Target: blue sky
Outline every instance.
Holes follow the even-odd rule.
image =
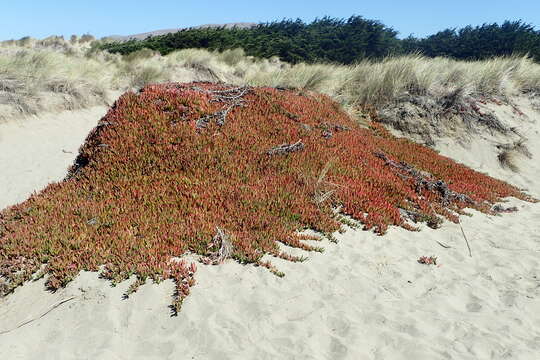
[[[309,1],[279,0],[264,1],[256,0],[222,0],[218,1],[200,0],[145,0],[85,0],[0,0],[0,39],[16,39],[26,36],[42,38],[51,35],[65,35],[90,33],[98,37],[116,34],[127,35],[160,29],[181,27],[212,23],[241,22],[262,22],[287,18],[300,18],[307,21],[326,15],[342,18],[355,14],[371,19],[377,19],[400,32],[400,38],[412,34],[424,36],[449,27],[460,27],[470,24],[477,25],[487,22],[501,22],[506,19],[515,20],[520,19],[535,26],[540,30],[540,0],[397,0],[393,1],[385,0],[313,0]]]

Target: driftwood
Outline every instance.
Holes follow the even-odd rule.
[[[514,206],[515,207],[510,207],[506,208],[501,205],[497,204],[498,205],[493,206],[491,210],[497,213],[507,213],[514,212],[518,211],[518,208]]]
[[[111,126],[115,124],[112,122],[104,121],[100,121],[96,127],[96,128],[100,128],[108,126]]]
[[[243,103],[234,103],[227,107],[210,115],[207,115],[201,118],[196,121],[196,129],[202,129],[208,126],[213,119],[219,127],[223,126],[226,122],[227,116],[234,107],[243,106]]]
[[[197,87],[193,87],[190,89],[210,94],[211,98],[210,102],[222,102],[227,104],[224,108],[212,114],[204,116],[196,120],[195,127],[200,130],[206,128],[213,120],[218,126],[222,127],[226,123],[227,117],[234,108],[244,106],[245,102],[244,97],[251,89],[250,87],[241,87],[224,90],[207,90]]]
[[[418,212],[413,211],[411,210],[400,208],[398,209],[402,217],[405,218],[409,219],[415,223],[419,222],[423,217],[423,215]]]
[[[276,155],[281,155],[294,152],[300,151],[304,149],[305,147],[301,140],[300,140],[293,144],[282,144],[276,147],[269,149],[266,153],[271,156]]]
[[[208,249],[217,248],[217,250],[211,253],[207,256],[202,258],[202,262],[208,265],[210,264],[217,265],[223,263],[226,259],[231,257],[233,253],[233,245],[228,234],[223,230],[216,226],[216,234],[213,239],[208,245]]]
[[[233,101],[231,102],[243,101],[243,97],[250,91],[250,87],[241,87],[224,91],[212,92],[214,96],[211,102],[228,102]]]
[[[430,191],[438,191],[442,198],[442,204],[446,206],[455,201],[464,202],[471,204],[476,204],[471,198],[464,194],[458,193],[450,190],[445,182],[441,180],[433,180],[433,176],[426,172],[421,172],[415,169],[407,163],[394,161],[390,159],[384,154],[380,152],[374,154],[385,161],[387,165],[392,167],[402,172],[399,176],[405,179],[414,179],[416,187],[416,192],[419,193],[422,189],[426,189]],[[459,225],[467,247],[468,248],[469,256],[472,257],[472,253],[470,245],[460,222]],[[399,209],[403,216],[404,214],[416,221],[416,212],[405,210]]]
[[[337,124],[333,124],[325,123],[322,126],[326,129],[336,131],[336,132],[341,131],[347,131],[351,130],[349,127]]]
[[[319,128],[323,129],[322,136],[327,139],[331,138],[332,137],[334,132],[347,131],[351,130],[349,127],[337,124],[335,124],[323,123],[322,125],[318,126]]]
[[[322,134],[323,137],[327,139],[331,138],[333,135],[332,131],[328,130],[324,130]]]
[[[449,189],[447,184],[442,180],[435,180],[431,174],[419,171],[410,165],[404,162],[397,162],[388,158],[383,152],[375,152],[374,155],[385,161],[386,165],[391,166],[392,168],[402,171],[398,175],[404,179],[414,179],[417,193],[420,193],[422,189],[426,189],[430,191],[436,191],[440,193],[443,205],[446,206],[455,201],[468,203],[469,204],[475,204],[475,202],[467,195],[455,192]]]

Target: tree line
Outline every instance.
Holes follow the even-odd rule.
[[[307,62],[325,62],[349,64],[365,59],[376,59],[391,55],[400,55],[414,53],[420,53],[430,57],[442,56],[467,60],[479,60],[497,56],[520,55],[528,55],[540,62],[540,32],[531,25],[518,21],[507,21],[501,24],[486,24],[474,27],[468,26],[461,29],[447,29],[423,38],[409,37],[402,39],[397,38],[398,32],[378,21],[366,19],[360,16],[353,16],[347,19],[324,17],[307,24],[301,20],[284,20],[260,24],[251,28],[214,28],[188,29],[165,35],[150,37],[144,40],[104,43],[100,47],[114,53],[127,54],[146,48],[157,51],[164,55],[176,50],[190,48],[202,48],[221,51],[228,49],[241,48],[249,55],[262,58],[278,57],[282,60],[290,63]]]

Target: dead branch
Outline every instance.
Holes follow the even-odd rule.
[[[375,152],[374,155],[385,161],[386,165],[387,165],[402,172],[397,174],[404,179],[411,179],[415,180],[416,192],[420,193],[423,188],[429,191],[436,191],[440,193],[443,205],[446,206],[452,202],[456,201],[471,204],[475,204],[475,202],[467,195],[455,192],[449,189],[447,184],[442,180],[435,180],[432,175],[427,172],[420,172],[410,165],[404,162],[397,162],[388,158],[383,152]]]
[[[514,206],[512,207],[508,207],[506,208],[501,205],[497,204],[498,205],[493,206],[491,210],[497,213],[509,213],[518,211],[518,208]]]
[[[226,95],[220,95],[220,93],[212,93],[215,97],[209,101],[213,102],[223,102],[232,101],[237,102],[235,101],[241,100],[242,101],[244,96],[247,94],[250,89],[251,88],[245,87],[243,88],[232,89],[235,91],[226,92],[226,94],[234,94],[230,96]]]
[[[322,135],[324,138],[328,139],[332,137],[334,132],[347,131],[351,130],[349,127],[337,124],[324,123],[318,126],[318,127],[322,129],[323,130]]]
[[[340,131],[349,131],[351,130],[349,127],[338,124],[323,123],[322,126],[323,129],[328,130],[332,130],[337,132]]]
[[[216,226],[216,234],[210,243],[209,242],[208,248],[217,248],[217,250],[211,253],[207,256],[202,258],[202,263],[216,265],[223,263],[226,259],[231,257],[233,253],[233,245],[228,234],[223,230]]]
[[[244,89],[248,89],[249,87],[242,86],[240,87],[233,88],[221,90],[212,90],[204,89],[200,87],[196,86],[194,86],[189,89],[193,90],[206,93],[213,94],[227,94],[236,92],[240,91]]]
[[[241,107],[245,105],[244,96],[252,89],[249,87],[241,87],[225,90],[207,90],[197,87],[192,87],[191,89],[207,93],[212,96],[209,102],[219,102],[230,103],[220,110],[212,114],[203,116],[196,121],[195,125],[198,130],[206,128],[213,120],[220,127],[226,124],[227,117],[232,110],[237,107]]]
[[[300,151],[304,149],[305,147],[301,140],[300,140],[293,144],[282,144],[276,147],[269,149],[266,153],[271,156],[276,155],[281,155],[294,152]]]

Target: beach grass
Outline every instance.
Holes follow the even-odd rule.
[[[258,59],[246,55],[242,49],[227,50],[221,53],[200,49],[185,49],[163,56],[153,51],[145,49],[123,56],[102,51],[98,47],[99,42],[87,37],[68,40],[58,37],[52,37],[42,40],[28,38],[0,43],[0,105],[13,107],[14,112],[4,112],[10,116],[17,113],[24,114],[57,109],[62,106],[68,109],[89,106],[106,102],[108,92],[123,91],[140,88],[150,83],[164,82],[215,81],[238,85],[267,86],[311,90],[327,94],[344,106],[352,110],[369,104],[380,108],[393,107],[407,97],[426,97],[438,103],[458,93],[457,100],[468,98],[506,98],[518,94],[536,94],[540,92],[540,65],[526,57],[503,57],[480,61],[458,61],[446,58],[427,58],[418,54],[398,57],[391,57],[377,61],[365,60],[353,65],[323,64],[288,64],[276,58]],[[54,99],[47,102],[47,96]]]

